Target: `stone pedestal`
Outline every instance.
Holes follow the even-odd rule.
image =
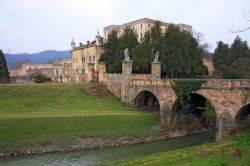
[[[98,81],[100,84],[104,82],[105,80],[106,67],[106,63],[104,62],[100,62],[99,65],[99,70]]]
[[[121,98],[122,102],[130,104],[129,103],[131,102],[129,97],[130,91],[130,83],[131,77],[130,79],[130,74],[132,74],[132,61],[130,60],[123,60],[122,63],[122,72],[121,89]]]
[[[154,80],[160,80],[161,78],[161,62],[151,62],[151,78]]]
[[[94,71],[95,73],[94,67],[94,63],[88,63],[88,68],[87,81],[89,82],[93,82],[94,80]]]
[[[122,74],[132,74],[132,60],[123,60],[122,63]]]

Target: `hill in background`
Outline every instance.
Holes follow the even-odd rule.
[[[59,57],[64,58],[62,59],[70,58],[71,56],[70,50],[64,51],[46,50],[47,51],[43,51],[38,53],[28,54],[29,53],[14,54],[8,54],[6,53],[4,54],[6,59],[7,63],[9,69],[13,68],[13,67],[16,63],[20,61],[27,60],[31,61],[33,63],[46,63]]]

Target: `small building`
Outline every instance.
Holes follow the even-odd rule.
[[[11,70],[11,77],[14,78],[15,78],[15,82],[19,82],[20,79],[24,81],[22,82],[27,82],[32,79],[33,75],[37,73],[40,73],[51,79],[54,82],[70,82],[70,81],[67,77],[71,71],[71,59],[67,59],[57,58],[50,64],[39,64],[29,63],[25,63],[21,65],[21,68],[13,70]],[[66,69],[67,67],[67,71]]]

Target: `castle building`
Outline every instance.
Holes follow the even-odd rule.
[[[98,31],[98,33],[95,38],[95,42],[94,40],[91,44],[88,40],[86,45],[83,45],[81,42],[76,48],[76,43],[72,39],[71,46],[72,69],[71,76],[71,81],[74,82],[84,82],[87,78],[89,64],[94,66],[94,71],[97,72],[99,67],[98,66],[98,62],[102,53],[103,53],[102,43],[102,39]]]
[[[11,77],[16,78],[22,78],[27,81],[32,79],[33,75],[37,73],[40,73],[51,79],[54,82],[70,82],[70,78],[68,73],[72,72],[71,71],[71,59],[67,59],[57,58],[50,64],[44,64],[26,63],[22,64],[20,68],[18,69],[11,70]],[[17,81],[21,79],[16,79],[16,82],[19,82]]]
[[[106,43],[108,39],[108,35],[114,30],[118,33],[117,34],[119,38],[123,33],[126,28],[127,27],[128,27],[134,30],[134,32],[136,32],[138,36],[138,39],[139,43],[143,39],[146,32],[151,29],[157,20],[150,19],[148,18],[144,18],[137,20],[127,23],[120,25],[111,25],[103,28],[103,39],[104,43]],[[181,30],[192,31],[192,26],[185,24],[179,23],[181,24],[177,24],[177,25]],[[164,32],[165,30],[170,24],[171,23],[168,23],[160,21],[161,27],[161,28]]]

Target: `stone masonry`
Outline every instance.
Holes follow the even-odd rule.
[[[152,62],[151,65],[151,71],[152,79],[155,80],[160,80],[161,76],[161,62]]]
[[[108,73],[104,74],[103,84],[107,86],[111,92],[115,92],[114,94],[121,99],[122,102],[129,104],[133,104],[138,94],[144,91],[148,91],[153,93],[157,99],[159,103],[160,107],[160,112],[161,124],[163,128],[167,127],[171,119],[171,114],[172,108],[176,101],[177,97],[174,91],[171,86],[173,82],[171,79],[163,80],[160,79],[161,67],[160,63],[152,63],[152,68],[151,75],[143,74],[132,74],[132,61],[130,60],[128,61],[122,61],[122,74],[112,74]],[[250,104],[250,95],[242,95],[246,92],[250,93],[250,80],[236,80],[208,79],[202,85],[201,89],[192,93],[196,93],[204,97],[211,102],[215,109],[217,116],[217,139],[222,139],[228,136],[238,129],[238,126],[235,119],[237,114],[242,107]],[[112,78],[116,78],[112,81],[111,80]]]
[[[129,92],[130,94],[130,76],[132,73],[132,61],[130,60],[123,60],[122,63],[122,72],[121,89],[121,100],[126,103],[130,103]]]

